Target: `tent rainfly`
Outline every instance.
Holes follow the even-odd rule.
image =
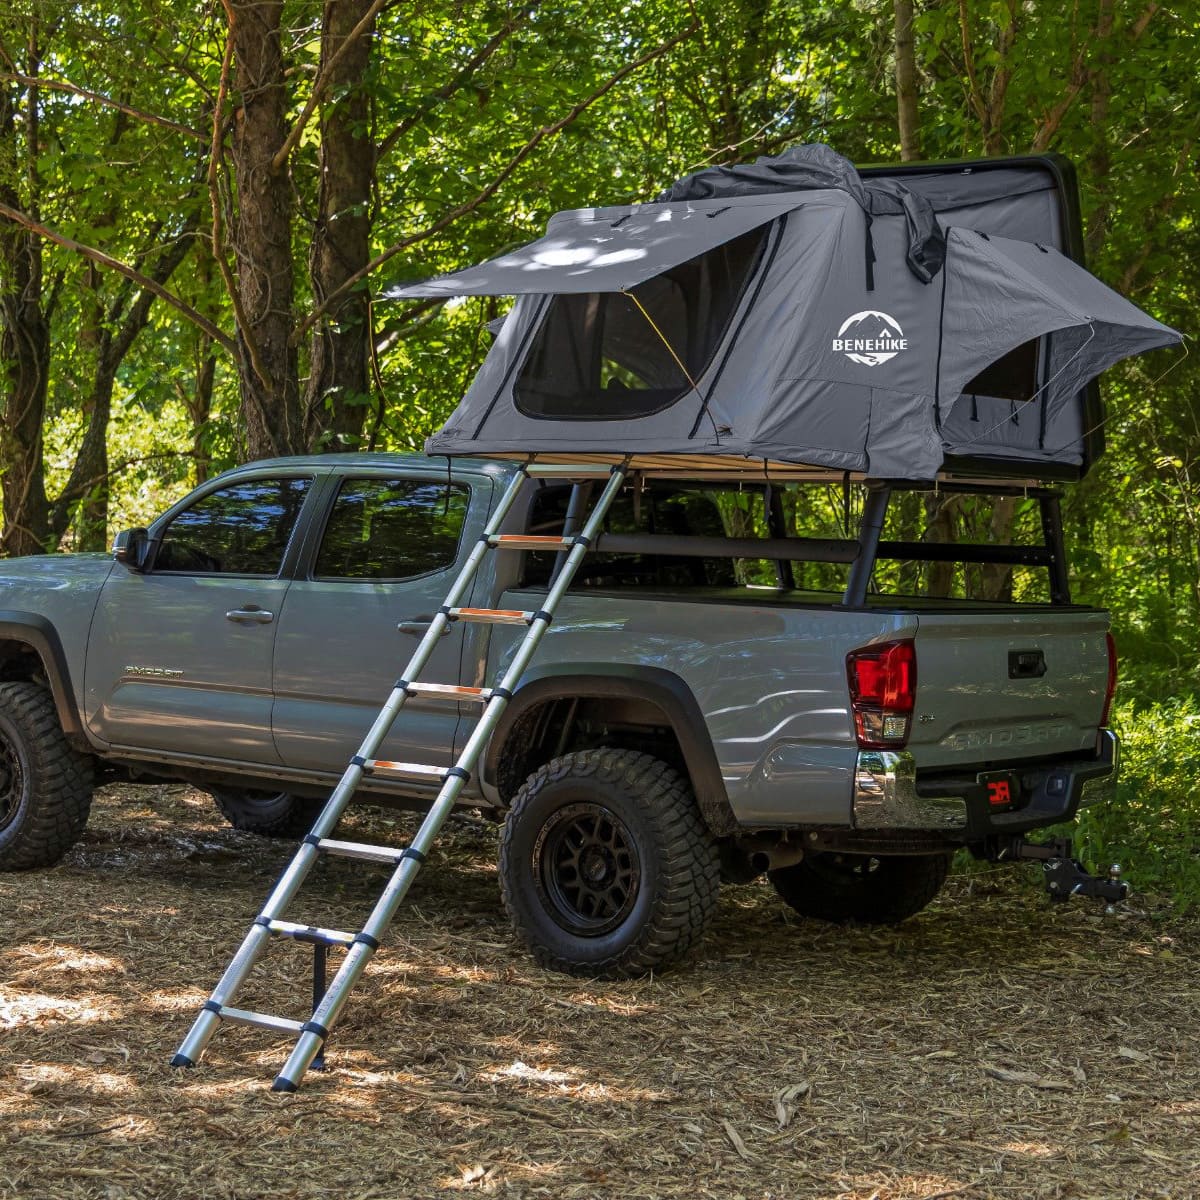
[[[705,464],[746,467],[746,459],[903,480],[934,480],[950,461],[1014,475],[1084,467],[1088,433],[1084,387],[1098,373],[1123,358],[1180,341],[1180,336],[1108,288],[1057,248],[1064,235],[1053,187],[1044,171],[950,171],[900,180],[865,177],[826,147],[803,147],[745,168],[721,168],[684,179],[659,203],[559,213],[542,239],[475,267],[388,293],[399,298],[514,294],[518,299],[463,401],[425,448],[432,454],[633,456],[633,465],[664,455],[704,456]]]

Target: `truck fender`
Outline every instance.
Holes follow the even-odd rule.
[[[495,789],[499,766],[507,738],[521,717],[533,707],[550,699],[619,697],[647,701],[662,710],[679,743],[698,805],[711,832],[718,837],[735,833],[737,826],[704,716],[689,686],[680,677],[663,668],[630,664],[574,662],[543,665],[529,669],[505,710],[491,738],[482,765],[482,783]]]
[[[15,610],[0,609],[0,642],[7,641],[23,644],[38,655],[48,682],[62,729],[72,743],[86,749],[91,749],[85,734],[71,683],[68,663],[57,631],[48,619],[40,614]]]

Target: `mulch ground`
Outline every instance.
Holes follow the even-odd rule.
[[[1090,903],[1051,909],[1029,883],[1034,868],[958,875],[932,908],[897,930],[839,929],[794,917],[764,884],[724,888],[717,924],[698,957],[664,977],[617,984],[576,981],[537,970],[512,938],[497,895],[494,828],[470,817],[456,821],[332,1037],[330,1068],[289,1097],[268,1090],[288,1047],[259,1030],[223,1028],[197,1070],[171,1070],[169,1060],[291,850],[226,828],[205,795],[182,787],[120,787],[100,793],[86,838],[57,870],[0,877],[0,1197],[417,1198],[464,1191],[511,1197],[835,1197],[858,1200],[1200,1196],[1200,957],[1196,926],[1175,922],[1144,900],[1107,919]],[[354,928],[382,880],[375,869],[341,860],[322,865],[294,918]],[[275,949],[237,1003],[302,1017],[310,965],[301,946]],[[344,837],[403,839],[411,818],[358,812],[346,821]]]

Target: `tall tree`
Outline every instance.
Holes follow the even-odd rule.
[[[232,291],[236,306],[238,333],[237,365],[245,424],[246,453],[253,458],[302,452],[306,448],[300,403],[297,350],[293,342],[295,294],[292,253],[292,191],[288,173],[274,161],[287,136],[288,98],[282,40],[283,0],[226,0],[229,47],[232,56],[234,97],[231,153],[236,199],[231,229],[237,269]],[[219,104],[215,119],[218,128],[213,147],[219,148],[225,109]]]
[[[0,439],[0,495],[3,501],[4,524],[0,539],[0,553],[11,555],[37,554],[48,549],[48,515],[43,456],[43,432],[50,367],[50,333],[43,288],[42,240],[23,226],[0,221],[0,368],[3,372],[2,435]],[[0,203],[38,215],[38,185],[39,91],[36,80],[41,65],[39,24],[31,23],[20,68],[29,82],[0,87]]]
[[[348,280],[364,269],[370,260],[371,195],[375,174],[375,151],[370,124],[370,95],[368,73],[373,43],[374,17],[370,0],[325,0],[318,79],[327,80],[320,118],[319,183],[309,254],[309,269],[312,297],[318,305],[335,296],[312,330],[303,403],[307,443],[342,448],[360,444],[370,388],[369,365],[371,330],[369,295],[365,285],[344,290]]]

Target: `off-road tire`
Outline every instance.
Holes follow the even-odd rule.
[[[324,801],[297,796],[284,792],[275,793],[229,788],[213,788],[209,790],[218,809],[233,828],[271,838],[296,840],[310,831],[323,806]]]
[[[702,819],[689,784],[673,767],[644,753],[604,748],[567,754],[544,764],[526,780],[515,796],[501,835],[499,870],[503,903],[517,934],[540,965],[569,975],[624,979],[656,971],[679,959],[701,940],[716,906],[719,884],[718,846]],[[575,895],[573,889],[587,890],[594,883],[618,910],[587,914],[594,897]],[[578,856],[578,870],[564,860]],[[602,868],[610,874],[587,875]]]
[[[39,684],[21,681],[0,683],[0,870],[11,871],[48,867],[56,864],[80,837],[88,821],[93,789],[93,765],[91,757],[73,748],[63,733],[51,694]]]
[[[947,875],[952,856],[948,854],[877,856],[826,852],[809,856],[795,865],[770,871],[767,875],[780,897],[799,914],[835,923],[897,924],[925,908],[939,893]]]

